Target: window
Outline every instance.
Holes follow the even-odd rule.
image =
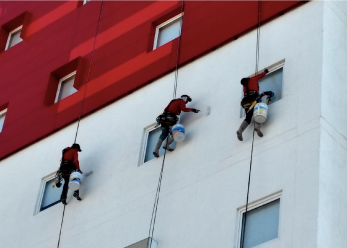
[[[269,68],[269,73],[263,78],[258,81],[259,83],[259,93],[261,93],[265,91],[271,91],[274,93],[274,97],[272,97],[271,102],[270,104],[275,102],[282,98],[282,91],[283,71],[283,67],[279,68],[274,69],[276,70],[270,69]]]
[[[7,111],[7,109],[0,111],[0,132],[1,132],[3,128],[6,115]]]
[[[159,47],[180,36],[181,34],[182,21],[183,13],[180,14],[163,23],[156,27],[153,49],[154,50]]]
[[[76,74],[76,71],[66,76],[59,80],[59,82],[55,100],[55,103],[71,95],[76,92],[78,91],[76,90],[78,89],[74,88],[74,82]]]
[[[153,240],[155,239],[149,238],[147,238],[143,240],[129,246],[125,247],[126,248],[157,248],[157,241]]]
[[[83,0],[83,4],[85,4],[91,1],[92,0]]]
[[[23,26],[21,26],[11,31],[9,34],[5,49],[6,50],[21,42],[22,40],[21,36],[20,38],[21,31]]]
[[[243,233],[245,222],[245,208],[240,213],[240,226],[238,246],[236,247],[242,248],[243,234],[244,236],[244,244],[243,248],[250,248],[271,240],[278,238],[279,222],[279,218],[280,202],[279,193],[269,199],[256,204],[250,204],[249,209],[246,220],[245,233]]]
[[[155,158],[153,154],[156,145],[158,140],[161,133],[161,129],[162,128],[158,127],[156,129],[154,124],[145,129],[143,141],[143,146],[140,158],[140,165]],[[166,141],[165,139],[159,151],[159,155],[162,156],[165,152],[166,151],[162,148],[164,144],[165,146]],[[170,146],[171,148],[175,148],[176,144],[175,140]]]
[[[62,186],[59,188],[56,187],[52,188],[53,185],[55,181],[55,173],[48,176],[42,180],[42,184],[41,191],[39,197],[38,206],[36,210],[36,214],[37,213],[46,209],[60,202],[60,197],[62,192],[63,184],[64,183],[62,180]]]

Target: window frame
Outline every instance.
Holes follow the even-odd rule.
[[[71,73],[60,79],[59,80],[58,87],[56,93],[54,104],[60,101],[58,101],[58,100],[60,93],[62,82],[71,77],[76,75],[77,74],[77,70],[75,70],[75,71]]]
[[[84,5],[91,1],[92,0],[83,0],[83,5]]]
[[[37,200],[36,205],[34,212],[34,216],[35,215],[41,212],[41,206],[45,190],[47,183],[48,182],[53,179],[55,178],[56,172],[53,172],[47,176],[42,178],[40,186],[40,188]]]
[[[18,31],[18,30],[22,30],[23,26],[22,24],[21,26],[20,26],[16,28],[10,32],[9,33],[6,44],[5,49],[5,51],[9,49],[10,48],[9,45],[11,40],[12,34]]]
[[[0,112],[0,117],[2,117],[4,115],[5,116],[3,125],[0,129],[0,134],[3,130],[3,129],[5,122],[6,116],[8,109],[9,108],[6,108],[1,111]]]
[[[282,60],[275,63],[267,67],[266,67],[269,71],[266,76],[270,75],[272,73],[276,72],[278,70],[283,68],[284,71],[285,59],[282,59]],[[244,107],[243,109],[241,105],[240,108],[240,118],[245,118],[245,114]],[[243,88],[242,86],[241,94],[241,98],[240,103],[244,96]],[[283,74],[282,76],[282,90],[283,88]],[[260,74],[263,70],[259,71],[258,70],[257,74]],[[251,74],[253,75],[247,76],[250,77],[255,76],[255,74]],[[282,99],[282,98],[278,100],[278,101]],[[282,91],[283,93],[283,90]]]
[[[140,153],[139,162],[138,166],[140,166],[146,163],[146,162],[144,162],[145,159],[147,146],[149,134],[150,132],[161,127],[161,125],[157,126],[157,123],[153,123],[144,128],[143,138],[142,141]],[[146,161],[148,162],[150,161]]]
[[[247,212],[263,206],[274,201],[279,200],[280,200],[279,213],[278,235],[278,237],[274,239],[265,242],[261,244],[257,245],[258,246],[263,244],[280,238],[281,216],[281,208],[282,190],[281,190],[270,195],[249,203],[248,206]],[[242,235],[241,235],[243,230],[242,229],[243,215],[246,211],[246,207],[245,205],[243,206],[238,208],[237,211],[237,226],[236,231],[237,231],[236,235],[236,239],[235,248],[241,248],[240,244]]]
[[[158,48],[157,46],[159,34],[160,27],[161,28],[171,23],[172,22],[176,21],[177,19],[182,18],[182,20],[180,28],[179,37],[181,36],[181,32],[182,28],[183,20],[184,13],[180,13],[174,17],[162,23],[156,27],[155,33],[153,46],[153,50],[157,49]]]

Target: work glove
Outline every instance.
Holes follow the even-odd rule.
[[[82,171],[78,169],[77,172],[81,173],[82,174],[84,173]]]
[[[266,67],[264,71],[266,73],[268,73],[269,71]]]
[[[191,112],[198,113],[200,110],[192,108],[191,110],[193,111]]]
[[[270,97],[273,97],[274,95],[275,94],[271,91],[265,91],[264,94]]]

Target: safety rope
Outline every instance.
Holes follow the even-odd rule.
[[[241,248],[244,248],[245,235],[247,216],[248,213],[249,197],[250,188],[251,178],[252,163],[253,157],[254,140],[255,126],[255,122],[254,120],[253,133],[251,151],[251,155],[249,168],[248,183],[247,188],[246,207],[244,215],[244,221],[242,221],[243,226],[242,224],[241,241]],[[260,15],[261,11],[260,6],[261,8],[260,0],[258,0],[258,20],[257,33],[256,52],[256,60],[255,73],[256,75],[258,71],[259,57],[259,51],[260,31]]]
[[[162,181],[165,162],[166,154],[167,150],[165,149],[160,173],[157,188],[155,199],[153,207],[149,231],[147,243],[147,248],[150,248],[152,244],[153,237],[155,226],[157,212]],[[180,52],[181,38],[181,33],[183,22],[183,16],[182,16],[180,28],[179,33],[177,50],[176,54],[176,58],[175,77],[174,84],[173,99],[177,98],[176,97],[177,88],[178,76],[178,68]],[[181,9],[181,14],[183,13],[184,9],[184,0],[182,0]],[[168,147],[168,143],[169,135],[166,139],[166,142],[165,147]]]
[[[92,51],[91,58],[88,71],[86,83],[83,97],[80,111],[79,116],[78,123],[75,136],[74,143],[76,143],[77,136],[79,128],[81,117],[84,105],[86,93],[87,91],[87,85],[89,81],[90,72],[93,59],[95,50],[95,47],[99,30],[100,23],[103,9],[104,4],[104,0],[102,0],[102,2],[99,17],[96,33],[94,42]]]
[[[96,33],[93,48],[91,58],[88,71],[86,84],[80,111],[79,116],[77,128],[75,136],[74,143],[76,143],[77,136],[79,128],[82,112],[84,105],[87,88],[87,83],[88,85],[89,79],[90,71],[94,54],[96,41],[97,41],[97,37],[98,35],[101,18],[104,4],[104,0],[102,0],[102,2],[99,17]],[[66,205],[64,205],[60,230],[59,237],[58,241],[57,248],[59,248],[60,242],[61,234],[63,223]]]

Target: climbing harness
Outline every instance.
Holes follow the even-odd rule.
[[[95,50],[95,47],[99,30],[100,23],[103,9],[104,4],[104,0],[102,0],[99,17],[98,23],[95,36],[93,47],[92,51],[91,58],[88,71],[86,83],[83,97],[80,111],[79,116],[76,132],[74,142],[72,143],[76,143],[79,127],[82,113],[84,105],[87,88],[87,85],[89,81],[90,72],[93,59]],[[66,205],[64,203],[64,207],[63,211],[61,224],[57,248],[59,248],[60,242],[61,234],[63,223]]]
[[[246,206],[244,216],[244,221],[242,226],[241,239],[241,243],[240,248],[244,248],[245,234],[246,227],[247,221],[247,217],[249,201],[250,184],[251,180],[252,161],[253,157],[254,139],[255,127],[255,123],[254,121],[253,132],[252,143],[251,150],[251,154],[249,170],[248,181],[247,189]],[[258,71],[259,57],[259,50],[260,30],[260,21],[261,5],[260,0],[258,0],[258,20],[257,33],[256,52],[256,60],[255,73],[259,72]]]
[[[156,217],[158,206],[160,193],[164,167],[165,163],[166,154],[167,150],[165,149],[160,173],[157,188],[155,199],[152,212],[148,236],[147,247],[151,247],[155,228]],[[175,77],[174,84],[173,98],[175,99],[176,97],[177,88],[178,74],[178,68],[180,52],[181,38],[181,33],[183,21],[183,16],[181,22],[181,23],[179,31],[178,43],[176,57]],[[181,7],[181,13],[183,13],[184,9],[184,0],[182,0]],[[166,148],[168,145],[168,137],[166,140]],[[170,105],[174,100],[173,100],[168,104]]]

